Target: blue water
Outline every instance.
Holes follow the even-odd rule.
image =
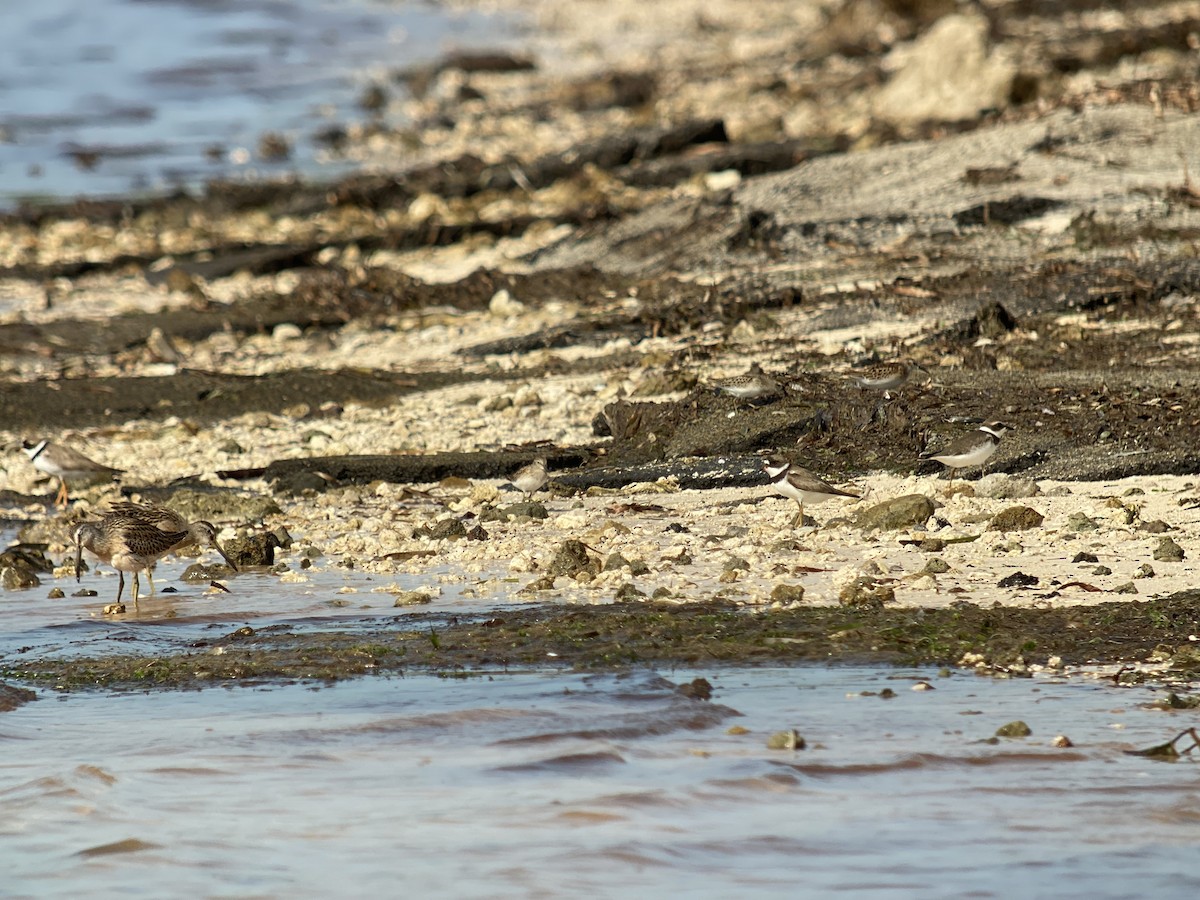
[[[0,208],[20,198],[121,195],[162,192],[178,186],[194,187],[215,176],[246,178],[285,173],[334,174],[347,165],[319,162],[313,135],[323,127],[363,122],[371,117],[357,103],[367,85],[378,80],[397,98],[403,89],[386,78],[389,72],[435,58],[448,48],[500,44],[508,33],[501,21],[478,15],[453,16],[433,5],[359,0],[42,0],[0,3],[0,34],[4,35],[0,66]],[[271,163],[257,158],[258,137],[268,131],[284,134],[294,145],[291,160]],[[77,161],[76,150],[100,152],[92,170]],[[232,156],[238,148],[249,151],[250,161],[240,164]],[[214,160],[206,152],[215,146],[223,152]]]
[[[197,692],[46,694],[0,718],[0,894],[7,898],[155,896],[254,897],[446,896],[451,897],[1122,897],[1193,898],[1200,892],[1195,856],[1200,779],[1197,762],[1161,763],[1123,752],[1164,742],[1197,717],[1145,709],[1155,690],[1049,679],[999,681],[962,673],[810,668],[663,673],[676,683],[705,674],[716,688],[712,702],[687,699],[657,674],[500,673],[464,680],[415,675],[321,685],[215,688]],[[804,751],[767,750],[770,732],[796,727],[809,741]],[[1014,717],[1028,721],[1034,735],[993,745],[982,740]],[[1074,749],[1049,746],[1060,731],[1072,737]],[[908,689],[926,677],[937,690]]]

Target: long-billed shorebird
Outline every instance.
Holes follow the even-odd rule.
[[[133,514],[127,509],[109,513],[97,522],[86,522],[78,525],[73,534],[76,547],[76,563],[77,581],[80,581],[83,550],[87,549],[101,560],[117,569],[120,578],[116,602],[120,602],[124,587],[124,572],[133,572],[133,598],[136,607],[140,590],[139,573],[143,570],[149,571],[157,561],[171,551],[194,541],[204,546],[213,545],[230,566],[236,570],[236,566],[216,541],[216,527],[205,521],[190,523],[180,530],[165,530],[149,518]]]
[[[218,531],[212,523],[202,520],[191,522],[174,510],[158,504],[146,504],[123,501],[110,504],[104,518],[126,518],[148,522],[166,533],[184,533],[185,537],[170,547],[167,552],[171,553],[193,544],[201,548],[214,547],[230,567],[237,571],[237,567],[216,539]],[[153,564],[146,570],[153,595],[155,588],[153,578]]]
[[[778,456],[763,459],[763,467],[776,491],[786,497],[796,500],[800,509],[791,523],[792,527],[803,523],[805,502],[814,503],[837,497],[861,498],[859,494],[840,489],[830,484],[808,470],[795,465],[783,458]]]
[[[60,486],[54,502],[56,506],[64,506],[68,503],[67,479],[97,479],[103,476],[114,477],[121,474],[124,470],[106,466],[65,445],[52,443],[46,439],[38,441],[24,440],[22,446],[36,469],[59,479]]]

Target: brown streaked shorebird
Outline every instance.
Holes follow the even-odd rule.
[[[863,390],[881,391],[886,395],[903,387],[917,371],[928,374],[922,366],[906,359],[879,363],[845,372],[845,376]]]
[[[942,463],[949,471],[952,483],[955,470],[983,464],[994,454],[1003,435],[1014,426],[998,421],[993,421],[980,425],[978,429],[959,438],[940,450],[920,453],[920,459],[932,459]]]
[[[146,522],[167,533],[184,533],[186,537],[171,546],[167,552],[174,552],[192,544],[201,548],[214,547],[230,567],[237,571],[237,567],[216,539],[218,531],[213,524],[203,520],[191,522],[174,510],[157,504],[146,504],[123,501],[110,504],[104,518],[126,518]],[[153,568],[152,564],[147,570],[152,595],[154,593]]]
[[[96,479],[102,476],[116,477],[125,470],[106,466],[65,445],[55,444],[46,439],[38,441],[24,440],[22,446],[36,469],[59,479],[60,487],[54,502],[55,506],[64,506],[68,503],[67,479]]]
[[[814,503],[837,497],[861,498],[859,494],[840,489],[828,483],[810,471],[795,465],[782,457],[774,456],[763,460],[763,467],[776,491],[786,497],[796,500],[799,506],[799,510],[790,527],[803,523],[805,502]]]
[[[781,383],[763,371],[759,364],[754,363],[747,374],[729,377],[712,383],[712,387],[720,392],[728,394],[739,400],[755,401],[776,395],[782,391]]]
[[[73,536],[76,546],[76,563],[77,583],[80,579],[83,550],[87,549],[101,560],[117,569],[120,578],[116,603],[120,602],[124,587],[126,571],[133,573],[133,599],[136,607],[139,596],[139,572],[148,569],[170,550],[172,546],[188,537],[186,532],[165,532],[148,522],[131,518],[107,517],[97,522],[85,522],[76,527]]]
[[[545,457],[539,457],[518,470],[511,476],[510,481],[516,488],[524,493],[527,501],[532,495],[544,485],[548,479],[547,470],[547,461]]]

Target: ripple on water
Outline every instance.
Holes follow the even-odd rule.
[[[15,749],[0,760],[0,819],[8,889],[36,895],[146,891],[155,883],[193,894],[340,895],[351,872],[356,890],[394,893],[401,884],[458,896],[775,895],[784,890],[871,896],[1039,894],[1167,896],[1194,885],[1194,833],[1200,790],[1194,763],[1167,764],[1124,754],[1127,749],[1159,743],[1179,730],[1175,716],[1142,708],[1153,691],[1044,680],[993,681],[964,674],[937,680],[938,691],[902,692],[887,702],[862,692],[909,676],[858,668],[737,670],[618,676],[525,673],[468,679],[368,678],[338,684],[137,694],[48,696],[0,716],[0,740]],[[809,742],[805,751],[768,751],[765,738],[781,728],[796,728]],[[690,699],[672,688],[700,673],[714,683],[714,702]],[[987,743],[996,727],[1017,717],[1030,723],[1032,737]],[[1047,745],[1054,734],[1069,733],[1076,747],[1055,752]]]

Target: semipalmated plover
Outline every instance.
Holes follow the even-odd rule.
[[[804,515],[804,502],[815,503],[837,497],[861,498],[859,494],[840,489],[828,483],[807,469],[794,465],[784,458],[775,456],[763,460],[763,467],[776,491],[786,497],[796,500],[800,508],[792,523],[792,528],[798,523],[802,524]]]
[[[72,448],[43,439],[39,441],[23,440],[23,447],[35,468],[60,480],[60,487],[54,502],[56,506],[65,506],[68,501],[66,480],[71,479],[85,479],[94,480],[104,476],[115,477],[125,470],[106,466],[89,458]]]
[[[984,464],[995,452],[1003,435],[1014,427],[999,421],[993,421],[980,425],[978,429],[955,440],[945,447],[936,451],[926,451],[920,454],[920,459],[931,459],[942,463],[948,468],[952,482],[955,470]]]

